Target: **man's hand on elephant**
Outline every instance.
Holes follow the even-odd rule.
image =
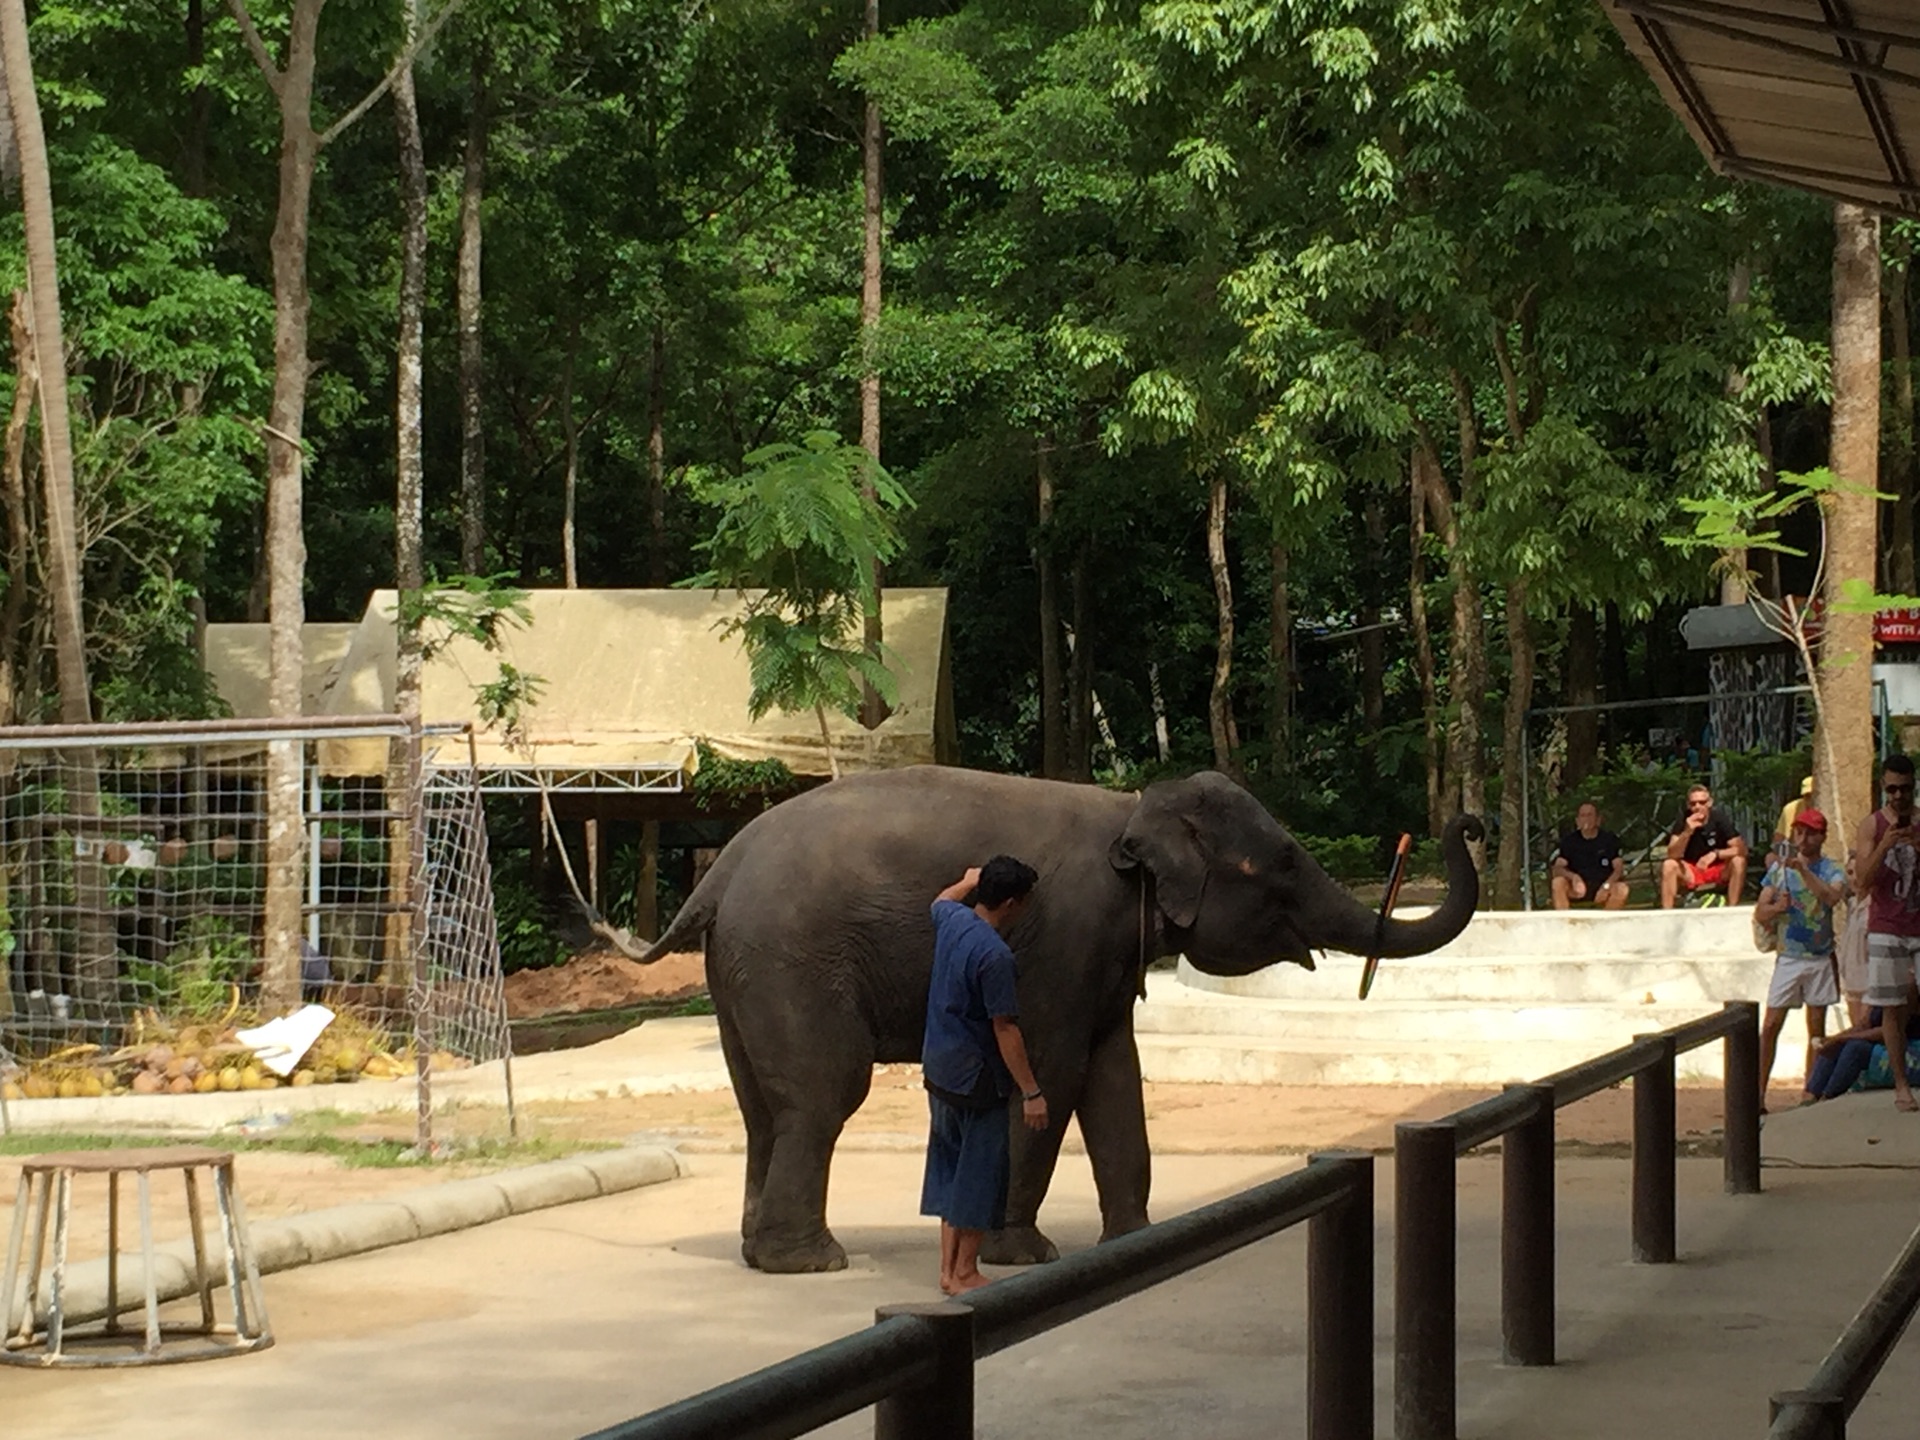
[[[1042,1131],[1047,1128],[1049,1121],[1047,1102],[1043,1094],[1035,1093],[1030,1097],[1022,1096],[1022,1120],[1030,1130]]]
[[[980,867],[975,866],[968,869],[959,880],[942,890],[936,898],[940,901],[951,901],[964,904],[978,887],[981,871]]]

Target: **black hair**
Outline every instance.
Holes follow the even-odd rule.
[[[1025,899],[1038,881],[1037,871],[1021,861],[1005,854],[994,857],[981,867],[980,877],[975,893],[975,902],[993,911],[1008,901]]]
[[[1885,759],[1882,766],[1883,772],[1902,775],[1911,780],[1915,774],[1915,766],[1912,758],[1904,754],[1890,754]]]

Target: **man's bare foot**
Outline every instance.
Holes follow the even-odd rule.
[[[982,1287],[990,1283],[990,1278],[976,1270],[970,1274],[952,1277],[942,1282],[942,1291],[951,1296],[963,1294]]]
[[[1904,1095],[1896,1096],[1894,1103],[1897,1110],[1905,1112],[1920,1111],[1920,1104],[1911,1093]]]

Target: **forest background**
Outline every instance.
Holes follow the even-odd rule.
[[[277,525],[269,507],[275,381],[276,242],[300,53],[311,59],[307,344],[299,582],[308,619],[353,619],[396,574],[396,499],[418,466],[425,574],[498,576],[523,587],[671,585],[704,571],[716,496],[763,446],[825,431],[869,446],[912,500],[887,583],[948,585],[956,704],[968,764],[1127,785],[1208,763],[1241,776],[1294,827],[1320,837],[1433,832],[1458,807],[1503,816],[1494,898],[1518,897],[1520,725],[1529,708],[1700,693],[1707,674],[1678,638],[1678,614],[1733,585],[1667,539],[1692,527],[1686,501],[1752,497],[1827,460],[1833,211],[1819,200],[1715,177],[1591,0],[868,0],[402,0],[322,9],[321,0],[43,0],[30,22],[59,236],[91,708],[105,720],[214,714],[197,644],[205,622],[267,618]],[[35,447],[18,404],[8,450],[0,652],[7,722],[58,713]],[[1885,227],[1884,589],[1913,592],[1910,230]],[[1560,793],[1641,764],[1646,724],[1592,715],[1554,729],[1549,761]],[[1764,593],[1805,593],[1811,560],[1753,555]],[[27,265],[18,214],[0,230],[0,286],[18,290]],[[884,264],[867,275],[866,215],[876,199]],[[416,372],[404,336],[412,273],[422,341]],[[395,422],[408,383],[418,384],[419,426]]]

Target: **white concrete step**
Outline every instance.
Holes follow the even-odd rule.
[[[1275,1040],[1295,1038],[1447,1045],[1523,1040],[1584,1046],[1615,1036],[1628,1037],[1684,1023],[1718,1008],[1718,1003],[1616,1004],[1502,1004],[1392,1000],[1260,1001],[1171,996],[1150,991],[1151,1001],[1135,1010],[1135,1034],[1173,1036],[1254,1036]]]
[[[1381,961],[1367,1004],[1388,1001],[1434,1001],[1506,1004],[1573,1003],[1716,1004],[1725,998],[1763,995],[1774,958],[1747,945],[1742,953],[1659,958],[1628,953],[1574,956],[1547,954],[1482,959],[1425,957]],[[1181,960],[1174,974],[1156,973],[1194,993],[1254,1002],[1356,1001],[1364,962],[1356,956],[1329,955],[1312,971],[1284,963],[1245,977],[1206,976]]]
[[[1137,1037],[1144,1076],[1158,1082],[1302,1085],[1409,1085],[1496,1089],[1507,1083],[1533,1081],[1612,1048],[1608,1045],[1574,1046],[1542,1040],[1415,1044],[1246,1036],[1180,1036],[1148,1034]],[[1676,1073],[1683,1082],[1716,1082],[1720,1076],[1720,1047],[1716,1044],[1688,1053],[1676,1062]],[[1783,1040],[1782,1054],[1798,1055],[1798,1038]],[[1775,1070],[1782,1077],[1798,1063],[1783,1060]]]

